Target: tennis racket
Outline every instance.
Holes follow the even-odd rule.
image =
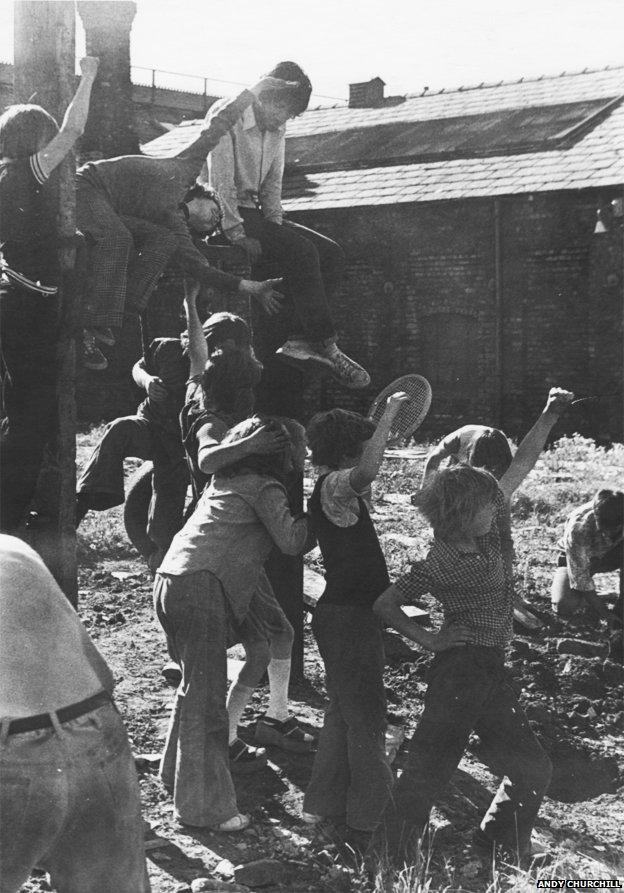
[[[392,425],[388,442],[394,444],[404,440],[416,431],[425,418],[431,405],[432,391],[430,384],[424,377],[416,374],[410,374],[401,377],[388,384],[377,396],[373,402],[369,411],[369,416],[375,423],[379,422],[383,414],[388,397],[397,392],[405,392],[410,399],[401,405]]]

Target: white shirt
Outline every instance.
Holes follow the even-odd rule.
[[[211,152],[199,178],[199,182],[207,182],[222,198],[224,213],[222,227],[225,234],[233,242],[245,235],[242,219],[238,211],[238,207],[251,208],[259,206],[265,219],[280,225],[282,221],[283,213],[281,198],[285,151],[285,125],[274,131],[259,129],[253,106],[249,106],[236,123]],[[227,100],[222,100],[212,106],[206,118],[207,122],[216,114]]]
[[[111,672],[89,637],[77,614],[36,552],[20,539],[2,534],[0,538],[0,717],[20,718],[50,712],[81,701],[105,689],[112,692],[114,682]]]

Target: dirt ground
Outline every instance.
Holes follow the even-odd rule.
[[[155,765],[141,756],[158,754],[162,747],[172,695],[160,672],[166,658],[164,636],[151,611],[151,581],[145,567],[125,543],[118,509],[108,513],[106,532],[98,528],[102,516],[85,524],[80,533],[80,613],[96,643],[112,667],[117,681],[116,699],[126,723],[141,774],[144,815],[149,824],[147,857],[154,893],[180,893],[205,889],[234,890],[233,867],[256,859],[273,858],[283,865],[279,882],[261,888],[268,891],[342,891],[367,889],[364,876],[344,847],[339,826],[308,827],[298,817],[314,754],[289,754],[270,747],[268,766],[260,772],[235,779],[240,810],[252,814],[252,826],[242,834],[230,835],[181,827],[171,816],[171,800],[156,776]],[[564,627],[550,616],[548,587],[561,523],[571,505],[587,497],[574,483],[580,462],[588,463],[592,478],[587,490],[623,479],[623,453],[595,470],[596,455],[568,448],[542,462],[515,502],[514,527],[518,558],[518,585],[545,625],[534,633],[519,626],[508,658],[531,723],[555,764],[554,778],[537,823],[537,836],[553,850],[557,863],[542,876],[565,878],[622,878],[624,874],[624,672],[620,661],[606,659],[609,632],[584,618]],[[500,779],[476,738],[434,813],[428,863],[422,869],[421,880],[401,889],[486,891],[498,888],[535,889],[535,879],[486,863],[470,848],[470,836]],[[375,520],[393,577],[408,567],[409,558],[422,553],[429,534],[408,501],[421,467],[415,462],[386,462],[376,494]],[[421,714],[428,657],[389,633],[386,681],[390,712],[405,723],[408,736]],[[323,668],[306,621],[305,679],[291,684],[292,710],[310,732],[319,733],[324,705]],[[267,689],[259,689],[245,715],[242,737],[252,740],[254,722],[267,700]],[[587,641],[603,651],[593,656],[559,653],[557,643],[563,638]],[[602,575],[599,586],[606,597],[616,589],[616,575]],[[40,876],[22,888],[31,892],[51,889]],[[440,616],[434,600],[423,599],[435,626]],[[306,557],[308,566],[320,571],[317,554]],[[399,771],[405,757],[405,744],[394,763]],[[546,491],[542,483],[555,479],[555,491]],[[213,879],[202,886],[200,878]]]

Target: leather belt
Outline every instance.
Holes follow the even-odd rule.
[[[79,717],[106,703],[112,703],[112,699],[109,693],[104,690],[86,699],[55,711],[59,723],[63,723]],[[11,735],[28,732],[46,728],[53,727],[51,713],[43,713],[28,717],[16,719],[10,722],[7,735]]]

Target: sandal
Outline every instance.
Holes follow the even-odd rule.
[[[248,745],[239,738],[236,738],[234,742],[229,745],[229,751],[230,769],[232,773],[241,774],[248,774],[262,769],[267,764],[266,750]]]
[[[303,730],[293,716],[283,722],[265,715],[257,721],[254,740],[259,743],[265,745],[274,745],[288,751],[295,752],[310,752],[314,743],[314,737]]]

